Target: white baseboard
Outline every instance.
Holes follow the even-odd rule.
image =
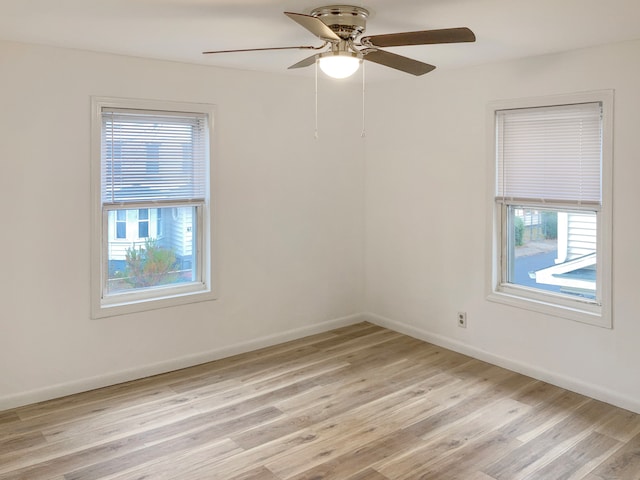
[[[226,347],[121,371],[50,386],[39,389],[6,396],[0,397],[0,411],[47,400],[180,369],[251,351],[360,322],[366,321],[472,357],[590,397],[640,414],[640,399],[632,398],[608,389],[497,355],[444,336],[432,333],[416,327],[371,313],[362,313],[331,320],[243,342]]]
[[[453,339],[371,313],[363,313],[361,318],[365,321],[384,327],[439,346],[528,376],[560,387],[640,414],[640,399],[632,398],[606,388],[570,377],[556,373],[494,354]]]
[[[49,386],[43,388],[6,396],[0,397],[0,411],[95,389],[189,367],[293,340],[360,322],[366,320],[360,313],[339,318],[266,336],[218,349],[133,368],[126,370]]]

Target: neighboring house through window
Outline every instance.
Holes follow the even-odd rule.
[[[210,136],[213,112],[208,105],[100,98],[93,98],[93,165],[95,228],[93,263],[93,317],[107,316],[214,298],[211,235],[212,215],[211,211]]]
[[[550,98],[495,103],[490,106],[491,121],[495,127],[491,138],[495,148],[491,160],[494,181],[492,185],[492,259],[489,298],[498,301],[563,317],[607,327],[611,327],[611,122],[613,94],[608,91]]]

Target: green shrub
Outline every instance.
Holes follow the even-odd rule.
[[[178,274],[174,272],[176,265],[176,257],[175,252],[171,249],[159,246],[156,240],[152,239],[147,239],[144,246],[134,247],[128,248],[126,254],[126,269],[124,273],[124,280],[135,288],[141,288],[173,283],[177,280]]]
[[[557,239],[557,212],[551,211],[542,211],[542,222],[543,234],[545,239]]]
[[[515,244],[517,246],[522,246],[523,244],[524,231],[525,227],[523,219],[517,216],[514,216],[514,222]]]

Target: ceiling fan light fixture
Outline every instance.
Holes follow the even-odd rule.
[[[340,79],[349,77],[355,73],[359,68],[363,55],[351,52],[340,51],[338,52],[327,52],[320,54],[318,60],[320,68],[326,75],[333,78]]]

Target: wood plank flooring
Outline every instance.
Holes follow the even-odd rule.
[[[362,323],[195,367],[15,409],[0,413],[0,479],[51,480],[217,480],[415,480],[419,479],[458,480],[640,480],[640,416],[627,411],[367,323]]]

